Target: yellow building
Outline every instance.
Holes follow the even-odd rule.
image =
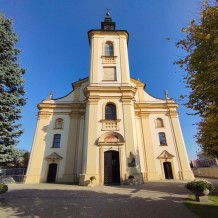
[[[89,77],[73,83],[73,91],[68,95],[58,99],[53,99],[52,95],[38,105],[38,120],[29,165],[26,177],[26,183],[55,182],[77,182],[81,185],[89,185],[91,175],[96,177],[95,185],[114,184],[124,184],[129,176],[134,176],[139,183],[152,180],[178,179],[190,180],[194,178],[190,168],[177,111],[178,105],[166,95],[166,99],[158,99],[151,96],[144,90],[145,84],[130,77],[128,55],[128,41],[129,35],[126,30],[117,30],[108,12],[100,29],[92,29],[88,33],[91,52]]]

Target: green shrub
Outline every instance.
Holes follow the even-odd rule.
[[[4,193],[8,191],[8,186],[4,184],[0,183],[0,194]]]
[[[202,180],[196,180],[194,181],[189,182],[184,186],[188,189],[191,190],[195,190],[201,192],[205,191],[207,188],[210,192],[211,191],[215,189],[213,185],[209,182]]]

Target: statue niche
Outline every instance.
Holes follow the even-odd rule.
[[[136,167],[135,158],[135,156],[131,151],[130,154],[128,158],[127,159],[128,163],[128,167]]]

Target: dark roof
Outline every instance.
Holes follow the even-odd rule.
[[[128,45],[129,34],[127,30],[116,30],[116,23],[111,21],[113,20],[112,19],[108,11],[107,10],[106,15],[103,22],[101,22],[101,29],[92,29],[88,31],[89,45],[90,43],[90,33],[94,31],[109,32],[111,33],[116,32],[114,33],[119,32],[125,32],[128,36],[127,43]]]

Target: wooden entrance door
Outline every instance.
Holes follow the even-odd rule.
[[[49,164],[48,174],[47,181],[49,183],[55,183],[56,179],[57,168],[57,164],[55,163],[51,163],[53,164]]]
[[[120,182],[120,169],[119,156],[119,152],[117,151],[106,151],[104,154],[104,184],[110,185],[111,184],[119,184]]]
[[[172,170],[171,162],[164,162],[163,164],[164,168],[165,178],[168,179],[173,179],[173,175]]]

